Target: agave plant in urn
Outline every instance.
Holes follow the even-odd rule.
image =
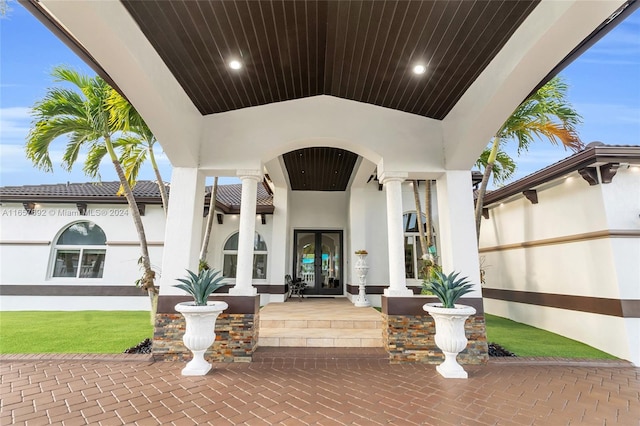
[[[476,313],[476,309],[470,306],[456,304],[457,300],[463,295],[473,291],[473,285],[469,282],[467,277],[458,278],[459,273],[453,272],[448,275],[436,270],[431,277],[425,284],[424,288],[432,293],[439,299],[441,303],[427,303],[423,307],[435,320],[436,328],[435,343],[442,351],[445,356],[444,362],[435,368],[444,378],[467,378],[468,374],[457,362],[457,354],[465,349],[467,344],[464,327],[465,322],[468,317]]]
[[[191,376],[205,375],[212,367],[204,358],[205,351],[215,342],[215,322],[220,313],[228,308],[228,303],[221,301],[207,301],[209,295],[224,285],[221,282],[224,277],[218,276],[219,271],[203,269],[197,274],[187,269],[188,277],[176,279],[181,283],[174,286],[185,291],[193,297],[193,301],[178,303],[174,309],[185,317],[186,328],[183,340],[186,347],[193,353],[193,357],[182,371],[182,375]]]

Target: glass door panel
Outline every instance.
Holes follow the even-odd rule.
[[[306,287],[305,293],[316,294],[316,276],[315,272],[316,268],[316,236],[315,232],[300,232],[296,231],[295,240],[295,271],[294,278],[299,278],[305,283]]]
[[[341,263],[342,253],[342,231],[294,231],[295,239],[295,257],[294,261],[295,269],[294,278],[300,278],[306,285],[305,294],[318,295],[332,295],[343,294],[342,267]]]

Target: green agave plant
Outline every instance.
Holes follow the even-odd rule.
[[[186,278],[179,278],[176,280],[182,283],[174,286],[183,290],[193,297],[196,306],[206,306],[208,297],[212,293],[225,285],[220,283],[223,279],[223,276],[217,276],[221,272],[210,269],[202,270],[197,274],[187,269],[188,277]]]
[[[453,308],[457,300],[463,295],[472,291],[474,285],[469,282],[467,277],[458,278],[459,272],[452,272],[451,274],[447,275],[440,271],[435,270],[429,281],[424,285],[424,289],[433,293],[440,301],[443,308]]]

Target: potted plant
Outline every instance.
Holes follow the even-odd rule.
[[[177,303],[175,310],[184,316],[186,323],[186,329],[183,338],[184,345],[193,353],[193,358],[182,371],[182,375],[190,376],[205,375],[211,368],[211,364],[204,359],[204,354],[215,340],[215,323],[218,316],[222,311],[228,308],[228,303],[220,301],[207,301],[209,295],[221,287],[222,276],[218,276],[219,272],[210,269],[201,271],[197,274],[187,269],[188,277],[176,279],[181,283],[174,286],[185,291],[193,297],[194,301]]]
[[[458,278],[459,272],[453,272],[447,276],[442,271],[434,270],[432,275],[424,286],[425,290],[430,291],[439,299],[440,303],[427,303],[423,307],[435,320],[436,328],[435,343],[441,349],[445,356],[444,362],[436,367],[437,371],[445,378],[467,378],[468,374],[458,363],[456,359],[459,352],[465,349],[467,344],[464,327],[465,322],[468,317],[477,312],[472,306],[459,305],[455,303],[461,296],[472,291],[474,285],[469,282],[467,277]]]

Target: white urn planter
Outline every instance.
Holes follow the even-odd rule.
[[[184,316],[186,323],[186,329],[183,339],[184,344],[193,354],[193,359],[189,361],[182,371],[182,375],[189,376],[197,376],[206,375],[212,366],[204,359],[204,355],[207,349],[212,345],[215,340],[215,326],[216,320],[220,313],[228,308],[228,303],[220,301],[209,301],[206,306],[201,306],[195,305],[195,302],[183,302],[176,305],[175,310]]]
[[[437,346],[441,349],[445,356],[444,362],[435,368],[444,378],[468,378],[468,374],[457,362],[457,355],[466,348],[468,342],[465,334],[464,325],[467,318],[477,312],[474,307],[454,304],[455,308],[443,308],[440,303],[427,303],[422,308],[434,318],[436,327],[435,342]]]
[[[355,307],[370,307],[371,305],[370,301],[366,298],[366,278],[369,268],[366,262],[367,253],[356,253],[358,260],[357,260],[354,268],[358,277],[359,283],[359,291],[354,303]]]

